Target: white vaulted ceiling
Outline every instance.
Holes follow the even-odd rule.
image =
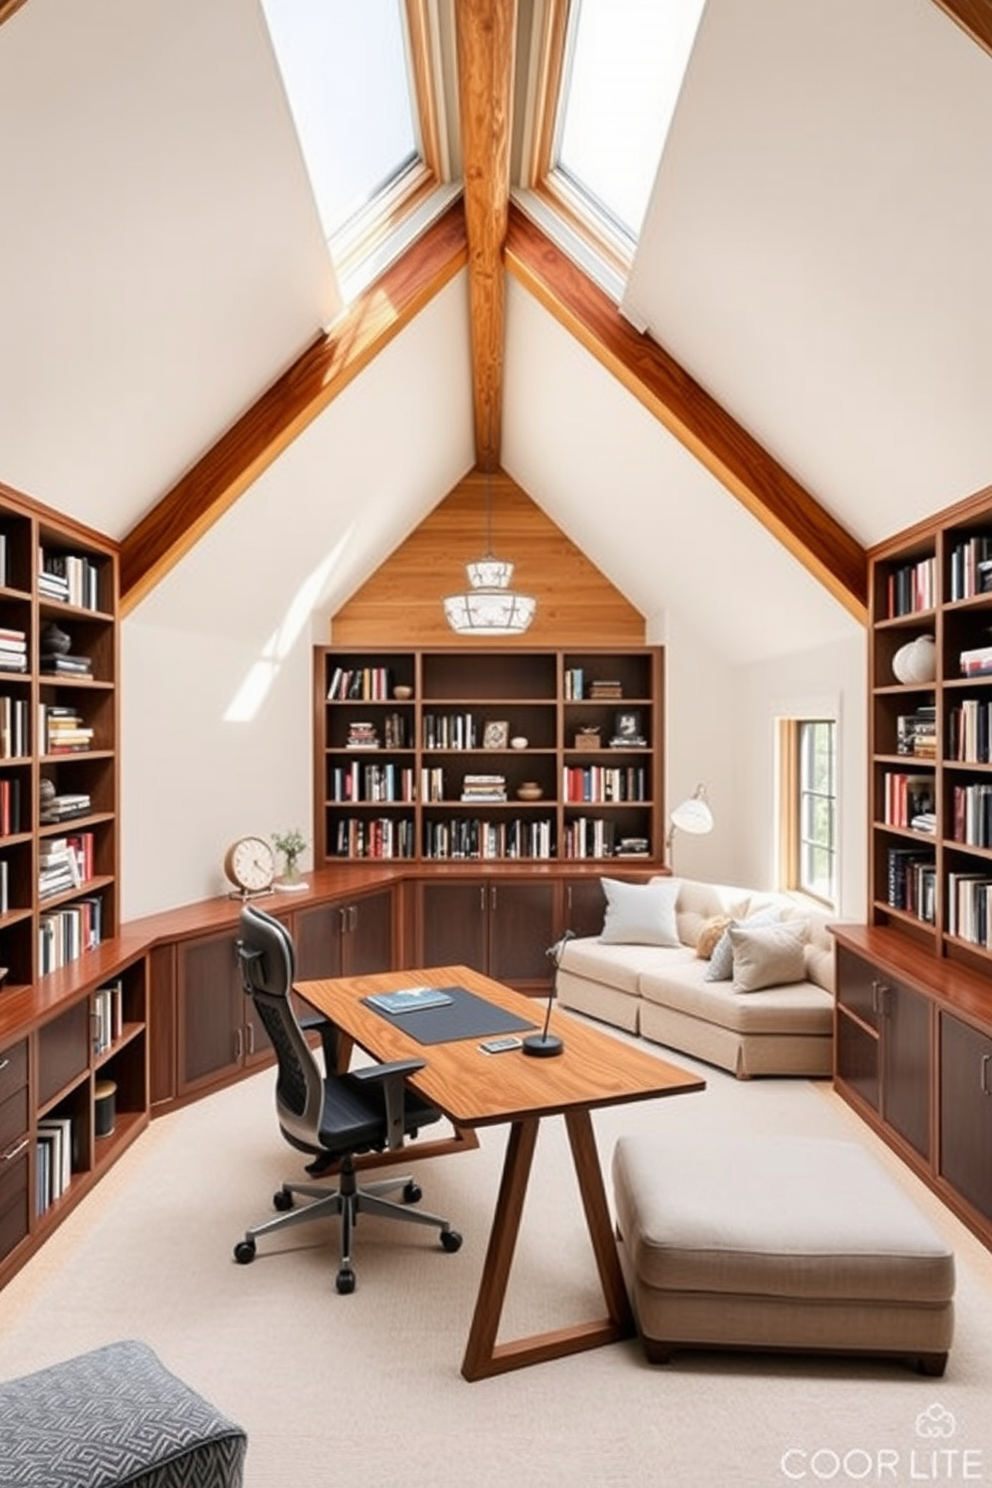
[[[992,481],[989,427],[992,284],[984,259],[992,236],[992,58],[928,0],[710,0],[656,184],[624,308],[864,546]],[[257,1],[25,0],[0,30],[0,479],[120,539],[303,351],[330,317],[337,294]],[[663,633],[665,615],[676,610],[731,660],[746,662],[851,636],[857,624],[733,496],[516,281],[508,281],[501,465]],[[332,613],[473,464],[468,290],[462,273],[267,470],[183,562],[194,572],[236,553],[241,581],[297,588],[317,572],[312,608]]]

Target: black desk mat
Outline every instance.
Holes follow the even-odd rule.
[[[452,998],[450,1004],[391,1015],[363,997],[362,1002],[379,1016],[404,1031],[421,1044],[433,1044],[520,1032],[538,1026],[458,986],[445,986],[442,990]]]

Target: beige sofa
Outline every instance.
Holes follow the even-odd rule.
[[[833,977],[834,955],[827,915],[805,908],[789,896],[690,880],[654,879],[651,885],[620,885],[607,878],[604,882],[604,928],[600,935],[570,940],[564,947],[556,985],[560,1004],[727,1070],[741,1078],[762,1075],[822,1077],[832,1073]],[[776,981],[775,941],[787,947],[779,962],[788,980]],[[730,979],[712,980],[720,959],[724,970],[732,953]],[[634,888],[651,891],[638,897]]]

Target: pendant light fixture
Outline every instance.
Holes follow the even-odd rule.
[[[465,635],[504,636],[521,634],[527,630],[536,612],[536,598],[509,589],[514,567],[512,562],[496,559],[492,549],[492,447],[490,441],[485,480],[486,546],[482,559],[465,564],[469,587],[466,592],[450,595],[443,600],[446,619],[454,632]]]

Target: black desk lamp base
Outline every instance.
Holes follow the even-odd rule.
[[[562,1038],[546,1033],[527,1036],[523,1039],[522,1046],[523,1053],[529,1055],[537,1057],[549,1057],[559,1055],[563,1052],[564,1045]]]

